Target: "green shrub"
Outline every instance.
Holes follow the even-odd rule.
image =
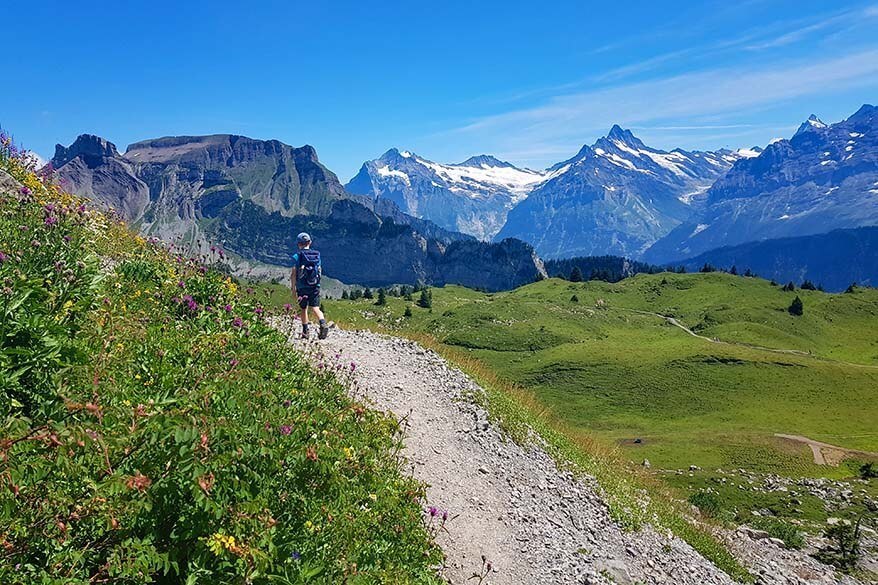
[[[789,549],[801,549],[805,543],[804,535],[794,526],[780,519],[771,517],[758,517],[751,521],[751,525],[755,528],[766,531],[771,537],[781,539]]]
[[[704,490],[701,490],[692,494],[688,499],[689,503],[697,507],[702,514],[707,517],[714,518],[719,516],[722,509],[719,498],[715,493]]]

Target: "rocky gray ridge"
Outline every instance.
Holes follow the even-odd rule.
[[[295,233],[313,231],[316,245],[324,254],[327,274],[346,282],[374,285],[423,282],[433,284],[453,283],[492,290],[515,287],[545,275],[531,248],[519,242],[484,246],[469,237],[404,214],[391,202],[349,195],[332,172],[321,164],[312,146],[293,147],[274,140],[266,141],[231,135],[166,137],[134,143],[121,155],[113,144],[96,136],[82,135],[68,148],[58,145],[53,163],[57,175],[67,190],[92,199],[117,212],[142,232],[174,243],[194,253],[218,244],[243,260],[244,269],[248,260],[288,267],[295,249]]]
[[[584,146],[574,157],[550,168],[549,178],[509,212],[506,223],[496,238],[515,237],[533,244],[541,256],[548,258],[607,255],[637,257],[652,244],[690,217],[702,202],[704,192],[741,157],[756,154],[750,151],[689,152],[679,149],[668,152],[649,147],[630,132],[615,125],[605,137],[599,139],[591,146]]]
[[[738,161],[726,175],[716,181],[708,191],[704,208],[651,247],[643,257],[649,262],[672,262],[693,257],[713,249],[758,241],[826,233],[832,230],[878,225],[878,107],[865,105],[846,120],[828,126],[813,115],[803,124],[792,138],[773,142],[757,157]]]
[[[366,162],[346,186],[347,191],[381,200],[393,201],[405,213],[429,220],[447,229],[469,234],[483,240],[491,240],[504,224],[507,212],[544,178],[544,173],[516,167],[489,155],[478,155],[456,164],[441,164],[426,159],[411,152],[392,148],[377,159]]]

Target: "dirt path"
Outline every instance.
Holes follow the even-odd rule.
[[[850,455],[864,455],[868,457],[874,457],[878,458],[878,453],[849,449],[821,442],[799,435],[775,434],[778,437],[808,445],[812,452],[815,464],[822,465],[831,465],[836,466],[846,457]]]
[[[472,401],[473,393],[483,392],[465,374],[450,366],[435,353],[407,340],[361,331],[335,330],[327,340],[318,343],[295,341],[314,361],[356,363],[357,396],[379,409],[389,411],[405,422],[405,454],[414,476],[428,485],[428,504],[449,512],[450,520],[436,538],[447,557],[441,574],[453,585],[481,582],[469,579],[481,569],[483,554],[494,568],[482,585],[675,583],[682,585],[730,584],[732,580],[679,539],[652,531],[624,532],[613,521],[593,481],[559,470],[543,449],[522,447],[512,442],[488,421],[486,412]],[[838,583],[831,570],[763,541],[758,542],[732,534],[730,548],[735,549],[764,583]]]

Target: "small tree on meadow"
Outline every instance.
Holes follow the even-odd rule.
[[[349,300],[350,297],[349,294],[347,290],[344,290],[341,297],[344,300]]]
[[[813,291],[818,289],[817,288],[813,282],[808,279],[806,279],[799,287],[803,290],[809,290]]]
[[[800,296],[796,296],[789,307],[788,310],[791,315],[798,316],[802,316],[804,311],[803,303],[799,297]]]
[[[797,289],[796,288],[795,284],[791,281],[784,286],[782,290],[786,292],[793,292]]]
[[[852,294],[856,292],[856,290],[857,284],[854,282],[849,285],[845,291],[845,294]]]
[[[413,314],[410,306],[406,306],[404,313],[404,317],[411,317],[412,315]]]
[[[432,294],[430,290],[426,287],[421,290],[421,293],[418,301],[418,305],[423,308],[432,308]]]
[[[582,271],[578,265],[573,267],[570,274],[569,280],[572,282],[582,282],[583,278]]]
[[[379,306],[383,306],[387,304],[386,294],[384,289],[380,288],[378,291],[377,301],[376,299],[375,305]]]
[[[729,274],[734,275],[738,275],[738,271],[736,265],[733,265],[729,271]]]
[[[372,290],[368,287],[366,287],[363,292],[363,298],[366,299],[370,300],[374,298]]]
[[[579,301],[579,299],[577,295],[575,294],[573,294],[570,300],[571,302],[578,303]]]

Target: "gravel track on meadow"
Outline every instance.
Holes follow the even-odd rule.
[[[680,539],[648,529],[637,532],[625,532],[613,522],[593,480],[559,470],[549,456],[539,447],[523,447],[511,441],[487,419],[487,413],[472,401],[472,394],[482,391],[471,379],[430,350],[404,339],[364,332],[335,329],[316,349],[305,353],[316,359],[356,362],[357,397],[404,420],[406,457],[414,477],[427,484],[428,504],[449,512],[450,519],[436,537],[447,558],[441,574],[452,584],[480,583],[469,579],[483,568],[482,554],[494,567],[483,585],[654,583],[705,585],[733,583],[729,578]],[[762,583],[798,584],[849,582],[837,580],[830,569],[805,556],[738,533],[724,535],[731,547]]]

